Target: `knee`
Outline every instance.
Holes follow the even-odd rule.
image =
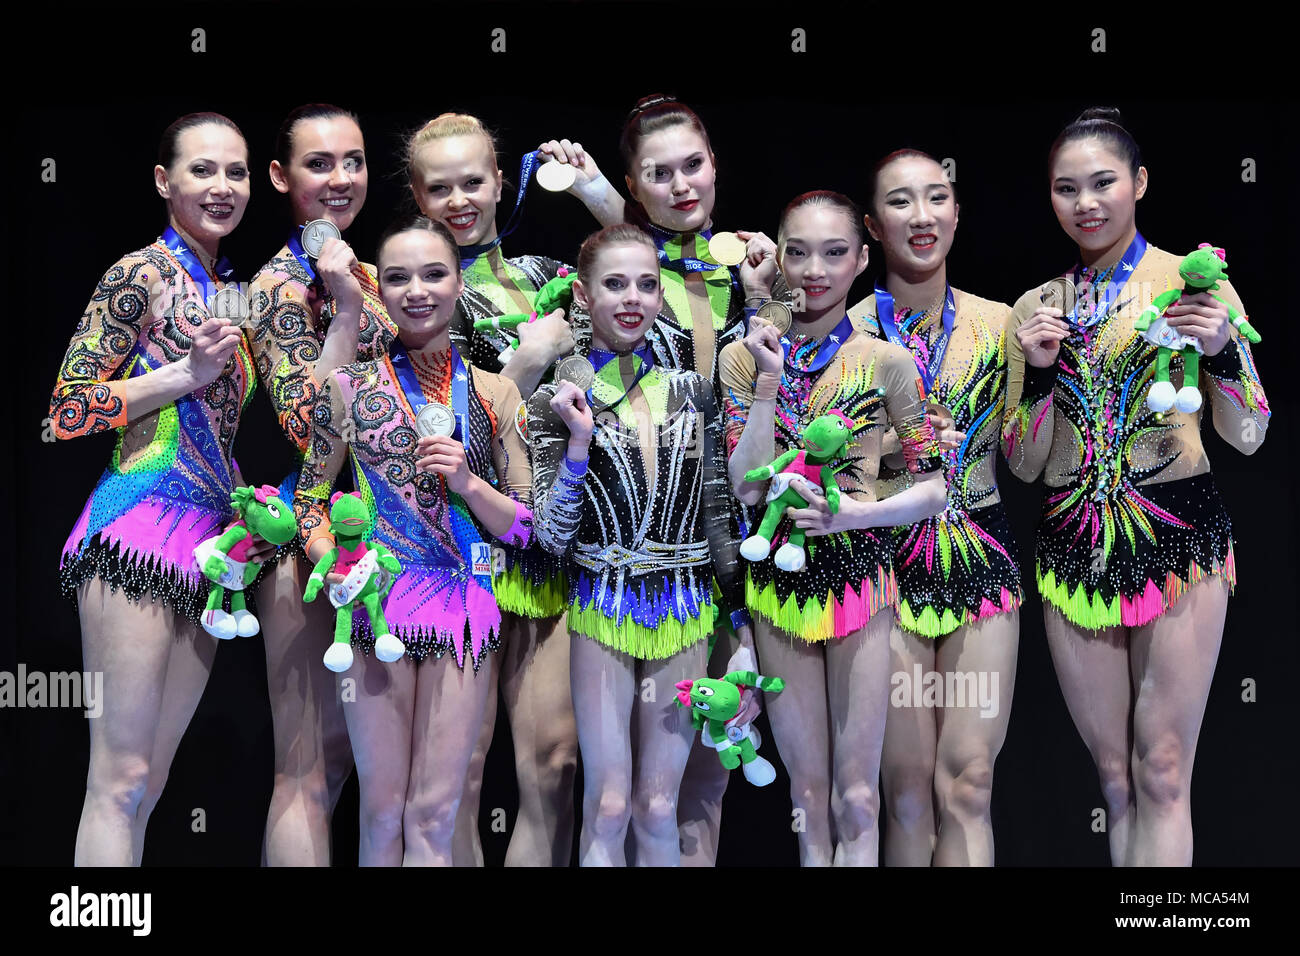
[[[793,805],[811,815],[824,815],[829,806],[830,790],[828,782],[819,776],[796,768],[790,772],[791,780],[791,797]]]
[[[1137,760],[1134,771],[1135,781],[1140,796],[1146,801],[1160,807],[1171,806],[1185,798],[1191,768],[1187,753],[1180,740],[1174,734],[1160,736]]]
[[[844,788],[835,802],[835,817],[842,839],[852,840],[858,835],[875,827],[879,810],[879,791],[867,782],[858,782]]]
[[[405,811],[404,801],[398,797],[380,802],[362,801],[360,824],[366,835],[368,843],[372,846],[379,846],[396,841],[401,841]]]
[[[932,826],[933,810],[932,795],[935,781],[933,765],[911,765],[892,769],[886,791],[887,808],[891,818],[906,827],[925,821]]]
[[[970,820],[986,819],[990,813],[993,776],[992,761],[986,756],[980,756],[966,761],[952,772],[946,773],[940,782],[941,806],[944,811],[957,817]]]
[[[137,756],[115,758],[110,765],[91,773],[88,778],[87,791],[92,799],[109,804],[113,809],[133,820],[144,806],[149,806],[150,778],[149,761]],[[153,803],[156,803],[166,779],[165,775],[157,785]]]
[[[427,800],[407,804],[403,820],[404,830],[407,839],[417,836],[430,846],[447,852],[451,850],[460,800],[447,794],[434,796]]]
[[[1123,815],[1127,812],[1130,801],[1131,781],[1128,755],[1117,752],[1111,752],[1102,755],[1096,759],[1097,768],[1103,797],[1110,813]]]
[[[275,774],[273,786],[272,803],[280,805],[301,802],[324,813],[328,813],[331,801],[324,768],[317,766],[302,774],[279,772]]]
[[[678,827],[677,814],[677,799],[675,793],[667,793],[660,790],[652,790],[637,793],[634,803],[633,812],[638,828],[648,833],[660,836],[675,835]]]
[[[570,785],[576,772],[578,751],[576,739],[557,739],[542,749],[539,755],[538,770],[543,787]]]
[[[627,795],[620,790],[605,788],[599,795],[593,816],[592,830],[598,837],[604,839],[617,838],[626,833],[631,813]]]

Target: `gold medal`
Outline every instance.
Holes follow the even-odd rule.
[[[717,262],[725,266],[739,265],[746,258],[746,243],[733,232],[720,232],[714,234],[708,243],[709,253]]]
[[[755,312],[756,317],[766,320],[775,328],[779,335],[784,336],[789,330],[792,324],[792,313],[790,309],[785,303],[774,300],[769,300],[759,307]]]

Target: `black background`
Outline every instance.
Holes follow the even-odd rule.
[[[475,113],[497,132],[508,182],[515,183],[520,153],[553,136],[581,140],[614,182],[622,180],[616,139],[626,110],[645,93],[672,92],[700,112],[719,163],[716,226],[775,231],[781,206],[802,190],[830,187],[864,201],[870,165],[890,149],[911,145],[955,161],[961,220],[948,268],[952,285],[1005,303],[1073,263],[1074,248],[1050,212],[1046,150],[1060,127],[1089,105],[1116,105],[1142,147],[1151,182],[1137,221],[1149,242],[1178,253],[1207,241],[1227,248],[1231,277],[1265,342],[1254,350],[1274,415],[1267,441],[1252,458],[1234,452],[1205,423],[1205,445],[1234,522],[1239,576],[1197,751],[1193,811],[1197,865],[1295,864],[1296,830],[1282,827],[1298,777],[1290,698],[1296,671],[1296,514],[1290,451],[1296,400],[1288,390],[1297,204],[1293,89],[1271,85],[1267,67],[1288,62],[1287,33],[1253,21],[1146,25],[1098,12],[1022,21],[989,5],[961,20],[908,7],[801,5],[743,7],[710,1],[688,4],[427,4],[420,7],[285,5],[127,7],[44,19],[8,36],[21,58],[10,59],[6,308],[14,467],[0,470],[6,525],[14,531],[0,595],[10,610],[0,645],[0,670],[78,671],[82,667],[77,615],[57,594],[58,552],[114,445],[111,435],[54,444],[42,441],[50,394],[72,328],[105,268],[160,233],[166,213],[151,184],[159,133],[173,118],[196,109],[223,112],[241,126],[251,149],[252,203],[224,251],[245,280],[283,243],[289,210],[265,174],[279,120],[299,102],[332,101],[360,114],[370,165],[369,199],[347,238],[371,262],[375,238],[409,195],[398,159],[406,133],[445,109]],[[261,639],[225,641],[148,830],[146,865],[258,864],[271,780],[271,729]],[[996,769],[993,818],[999,865],[1107,865],[1107,839],[1089,826],[1102,801],[1093,767],[1065,709],[1046,648],[1038,599],[1031,595],[1022,610],[1021,648],[1010,729]],[[10,806],[0,817],[0,862],[63,866],[71,862],[87,767],[88,731],[79,710],[0,711],[1,786]],[[725,807],[720,864],[795,864],[787,778],[759,791],[734,774]],[[532,190],[506,254],[542,253],[572,262],[581,239],[596,227],[576,199]],[[279,482],[293,461],[260,389],[242,422],[235,453],[249,482]],[[515,814],[512,759],[502,714],[481,798],[486,862],[500,864],[509,838],[487,828],[493,807]],[[1026,570],[1030,569],[1039,493],[1000,470],[1000,482]],[[355,777],[334,816],[335,862],[353,866],[357,851]],[[790,30],[806,29],[808,53],[791,53]],[[490,53],[493,27],[505,28],[507,53]],[[1106,29],[1107,53],[1090,52],[1094,27]],[[191,52],[192,28],[205,28],[207,53]],[[191,833],[191,810],[206,810],[207,832]],[[851,302],[869,292],[874,266],[857,282]],[[1242,702],[1242,681],[1257,681],[1258,702]],[[56,183],[40,179],[45,158],[57,160]],[[1257,182],[1242,182],[1243,159],[1256,160]],[[514,194],[507,189],[497,220],[503,224]]]

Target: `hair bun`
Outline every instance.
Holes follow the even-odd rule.
[[[641,98],[628,114],[625,123],[639,114],[661,105],[671,103],[675,104],[679,102],[675,96],[670,94],[653,94]]]
[[[1114,107],[1092,107],[1083,111],[1076,119],[1075,123],[1093,120],[1098,120],[1112,123],[1123,128],[1120,110]]]

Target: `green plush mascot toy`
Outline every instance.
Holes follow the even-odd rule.
[[[1190,413],[1199,409],[1202,401],[1198,386],[1200,356],[1203,350],[1197,337],[1182,334],[1169,326],[1163,313],[1180,299],[1185,290],[1190,294],[1212,293],[1219,289],[1218,280],[1227,278],[1226,256],[1223,249],[1203,243],[1180,262],[1179,272],[1185,284],[1184,289],[1171,289],[1161,294],[1140,315],[1134,326],[1145,339],[1158,347],[1155,378],[1148,392],[1147,404],[1154,412],[1164,412],[1175,406],[1181,412]],[[1262,339],[1244,315],[1228,304],[1230,322],[1254,345]],[[1175,350],[1182,354],[1184,366],[1183,386],[1176,391],[1169,379],[1170,358]],[[1225,301],[1221,297],[1214,295],[1221,302]]]
[[[767,507],[758,530],[741,544],[740,555],[751,561],[762,561],[770,552],[773,534],[788,507],[801,508],[810,503],[790,485],[793,478],[801,478],[817,492],[825,494],[831,514],[838,513],[841,494],[835,480],[832,464],[852,438],[853,422],[837,408],[809,423],[802,435],[803,450],[789,450],[769,465],[747,472],[743,478],[748,483],[772,478],[766,498]],[[777,568],[791,572],[802,570],[806,563],[804,547],[806,531],[796,528],[791,530],[787,541],[777,552],[774,559]]]
[[[312,603],[324,585],[326,574],[332,571],[345,575],[344,581],[331,587],[328,593],[331,604],[337,609],[334,640],[324,656],[325,667],[337,673],[350,669],[354,659],[351,643],[353,612],[358,601],[366,609],[375,638],[375,653],[380,661],[393,662],[401,658],[405,650],[401,641],[390,632],[380,603],[403,568],[397,558],[382,544],[365,540],[364,531],[369,521],[369,512],[358,491],[347,494],[337,492],[331,497],[330,528],[336,543],[315,565],[304,593],[304,601]]]
[[[752,671],[729,672],[721,679],[703,678],[676,683],[678,706],[690,706],[693,726],[701,732],[701,742],[717,751],[722,764],[728,771],[742,766],[745,778],[754,786],[766,786],[775,779],[776,773],[772,764],[756,753],[762,741],[757,731],[748,723],[736,725],[735,720],[739,712],[742,689],[754,686],[763,691],[778,692],[785,688],[782,678],[766,678]]]
[[[278,496],[278,488],[266,484],[260,488],[240,487],[233,489],[230,504],[238,516],[221,535],[201,542],[193,551],[199,569],[212,584],[201,622],[205,631],[220,639],[257,635],[261,623],[247,610],[243,591],[257,576],[261,565],[247,561],[247,553],[257,535],[278,546],[288,542],[297,534],[297,524],[292,510]],[[222,607],[227,588],[231,591],[231,613],[225,612]]]
[[[515,330],[521,325],[533,322],[541,315],[545,315],[559,308],[570,310],[573,298],[572,285],[577,278],[576,270],[570,271],[567,267],[561,266],[556,277],[545,283],[538,291],[534,299],[534,311],[529,314],[513,313],[474,320],[474,331],[499,330]],[[504,367],[516,349],[511,344],[498,355],[498,359]]]

